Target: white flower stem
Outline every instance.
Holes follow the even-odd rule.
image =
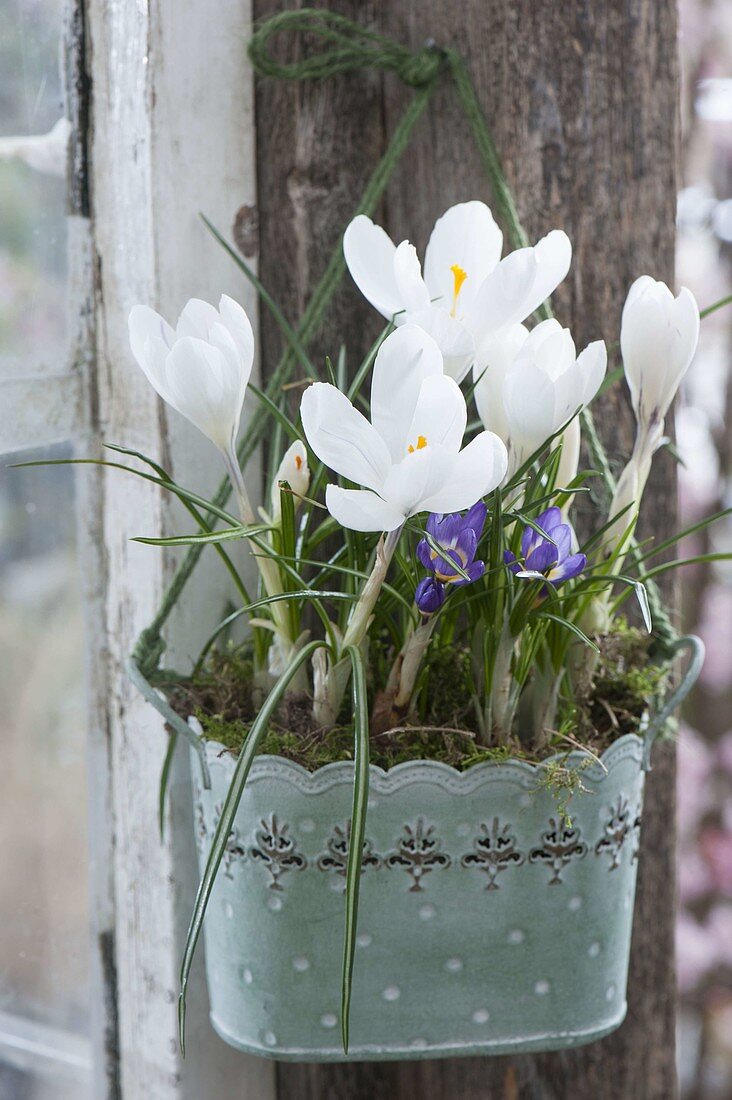
[[[256,526],[257,520],[249,498],[238,461],[232,447],[231,451],[222,451],[224,462],[236,496],[242,521],[247,526]],[[294,644],[286,603],[282,600],[268,606],[283,650],[282,657],[286,663],[291,656]],[[271,597],[282,593],[283,589],[276,564],[265,554],[260,553],[255,545],[250,543],[253,555],[262,580],[266,595]]]
[[[367,634],[374,608],[388,571],[389,566],[403,529],[403,525],[381,538],[377,546],[374,565],[371,573],[366,581],[349,620],[340,649],[342,653],[350,645],[360,646]],[[326,671],[320,670],[319,688],[315,693],[313,714],[318,726],[332,726],[336,722],[350,677],[351,665],[347,659],[340,658],[328,666]]]
[[[492,743],[494,730],[501,740],[510,737],[512,721],[510,709],[511,688],[513,683],[511,671],[511,666],[515,645],[509,626],[507,617],[503,625],[494,663],[492,688],[490,704],[491,715],[487,725],[487,736]]]
[[[390,678],[394,680],[394,690],[393,707],[397,715],[404,715],[409,709],[416,681],[437,622],[437,615],[431,615],[424,619],[411,631],[397,657]]]
[[[389,566],[403,529],[403,525],[381,538],[377,546],[374,566],[370,575],[365,583],[358,601],[351,615],[343,640],[343,649],[350,645],[359,645],[364,638],[370,622],[371,616],[388,571]]]

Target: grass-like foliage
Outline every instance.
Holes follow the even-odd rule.
[[[453,298],[437,320],[473,349],[460,359],[429,336],[441,299],[429,290],[422,313],[396,309],[379,339],[351,372],[344,347],[320,367],[310,359],[304,341],[237,253],[209,226],[253,285],[281,328],[288,350],[263,390],[248,382],[254,353],[251,329],[242,308],[224,297],[218,311],[202,302],[189,302],[175,330],[143,306],[130,317],[133,352],[162,397],[209,436],[223,457],[228,480],[208,499],[182,485],[152,457],[114,444],[99,465],[136,476],[179,499],[190,517],[190,529],[169,536],[135,531],[138,543],[188,552],[165,608],[134,656],[134,676],[170,683],[178,720],[162,770],[160,816],[177,733],[193,736],[179,719],[189,701],[208,734],[234,750],[238,759],[197,895],[181,973],[180,1032],[183,1040],[188,975],[207,904],[254,757],[263,747],[315,765],[346,755],[355,765],[346,889],[341,1032],[346,1049],[370,758],[385,766],[416,754],[443,758],[459,767],[516,756],[535,762],[585,746],[590,760],[609,738],[638,729],[643,712],[659,693],[670,651],[668,620],[651,579],[677,564],[664,559],[684,534],[639,546],[633,539],[639,504],[654,452],[662,443],[663,417],[695,344],[693,308],[658,284],[633,286],[624,315],[623,355],[638,425],[636,447],[616,486],[585,406],[602,385],[607,355],[598,341],[576,358],[570,335],[551,319],[509,336],[498,327],[484,344],[461,318],[459,299],[471,276],[455,262]],[[223,611],[186,678],[157,670],[160,627],[203,551],[216,553],[234,586],[236,605]],[[670,324],[663,338],[684,340],[672,379],[662,363],[644,362],[632,338],[644,328],[643,297],[652,297],[648,325]],[[598,483],[610,499],[578,539],[569,516]],[[568,801],[581,788],[581,775],[553,762],[540,781]],[[259,575],[256,589],[244,581],[229,551],[235,542],[244,542]],[[503,260],[526,269],[505,286],[530,286],[538,260],[526,249]],[[483,204],[466,204],[446,214],[458,223],[470,218],[494,240]],[[263,487],[249,474],[248,461],[267,440],[267,482]],[[643,628],[630,631],[618,614],[629,596],[635,599]],[[357,218],[345,237],[348,248],[362,248],[372,229]],[[580,423],[595,464],[579,468]],[[551,234],[555,265],[568,263],[562,235]],[[242,432],[238,423],[247,386],[254,406]],[[692,533],[727,517],[726,511],[693,524]],[[223,655],[238,672],[216,680]],[[526,300],[524,318],[538,309],[529,292]]]

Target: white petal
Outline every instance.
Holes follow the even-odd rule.
[[[247,378],[251,370],[254,354],[254,339],[252,327],[246,312],[235,300],[226,295],[222,295],[219,304],[220,321],[225,325],[234,340],[243,364],[247,370]]]
[[[562,450],[556,477],[556,487],[561,488],[566,488],[577,475],[580,453],[581,437],[580,418],[575,417],[563,433],[560,440]]]
[[[208,339],[209,328],[220,322],[219,314],[214,306],[200,299],[192,298],[186,304],[180,314],[176,327],[176,336],[181,337],[195,337],[201,339]]]
[[[581,376],[582,404],[586,406],[594,399],[605,377],[607,366],[607,350],[603,340],[591,342],[577,358],[576,366]]]
[[[526,457],[548,439],[561,424],[555,423],[555,386],[544,370],[530,362],[522,363],[520,357],[506,375],[503,388],[504,407],[509,428],[509,436],[512,443],[526,449]]]
[[[430,376],[442,376],[443,362],[440,350],[434,341],[416,325],[405,325],[398,328],[385,339],[378,351],[374,365],[371,392],[371,418],[373,426],[388,446],[393,462],[399,462],[406,452],[408,433],[422,382]]]
[[[521,350],[520,358],[522,362],[530,361],[541,367],[550,378],[557,379],[575,363],[576,350],[570,331],[562,326],[553,318],[541,322],[532,329],[527,340]]]
[[[681,380],[686,372],[694,356],[698,342],[700,322],[699,308],[694,295],[684,286],[672,305],[670,312],[672,325],[677,335],[676,347],[675,364]]]
[[[465,400],[459,386],[449,377],[442,375],[428,378],[422,383],[407,436],[407,448],[412,447],[417,450],[422,439],[427,442],[421,446],[441,447],[456,453],[461,446],[467,422],[467,412]]]
[[[421,502],[440,487],[448,474],[454,455],[449,452],[444,452],[444,459],[438,448],[426,447],[408,455],[391,469],[382,490],[382,495],[391,507],[405,516],[411,516],[425,509]],[[437,462],[437,455],[442,460]]]
[[[327,383],[315,383],[304,392],[300,409],[303,427],[309,446],[322,462],[337,473],[360,485],[377,490],[381,488],[391,465],[390,455],[386,445],[374,428],[341,391]]]
[[[404,241],[397,247],[394,257],[394,275],[399,297],[406,312],[413,312],[428,308],[430,304],[430,296],[422,276],[421,265],[414,247],[409,241]]]
[[[405,314],[405,320],[421,328],[432,337],[437,344],[442,355],[444,372],[459,383],[466,375],[473,361],[475,348],[472,334],[462,322],[453,318],[443,309],[437,306],[431,305],[426,309],[415,313]]]
[[[129,337],[132,353],[151,384],[165,401],[170,401],[165,378],[165,359],[175,339],[174,330],[159,314],[146,305],[135,305],[130,312],[128,323]]]
[[[326,504],[333,518],[344,527],[358,531],[391,531],[401,526],[405,518],[403,514],[390,506],[375,493],[368,490],[348,490],[335,485],[328,485],[326,489]]]
[[[474,394],[478,412],[484,427],[498,435],[505,443],[508,439],[508,428],[503,401],[503,382],[509,368],[521,350],[530,334],[524,325],[514,325],[495,334],[489,334],[480,345],[473,368]]]
[[[452,265],[458,266],[468,275],[459,292],[457,315],[461,315],[468,309],[484,280],[500,259],[503,240],[501,231],[494,221],[491,211],[482,201],[471,201],[450,207],[436,222],[425,253],[425,280],[431,297],[449,313],[452,307],[455,284]]]
[[[343,246],[346,263],[354,281],[363,295],[385,318],[390,319],[403,308],[394,274],[394,264],[395,246],[384,230],[376,225],[366,215],[358,215],[348,226],[344,235]]]
[[[537,271],[532,289],[525,303],[526,312],[521,319],[528,317],[550,296],[567,275],[572,260],[572,245],[565,231],[554,230],[541,239],[533,249],[537,262]]]
[[[525,308],[537,275],[537,261],[534,249],[526,248],[511,253],[501,261],[483,282],[470,309],[465,316],[465,321],[479,343],[488,333],[522,321],[529,315]]]
[[[450,512],[462,510],[470,507],[500,484],[505,476],[507,467],[507,451],[502,441],[491,432],[481,432],[452,461],[447,478],[439,490],[422,501],[421,509],[436,512]]]
[[[237,432],[241,413],[241,404],[236,383],[220,351],[202,339],[185,337],[178,340],[166,359],[166,381],[174,406],[222,450],[230,448]]]

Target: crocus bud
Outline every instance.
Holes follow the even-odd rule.
[[[307,461],[307,454],[305,446],[302,441],[296,440],[286,452],[277,470],[271,489],[271,508],[273,523],[279,523],[281,518],[281,507],[280,484],[285,481],[293,492],[295,509],[299,506],[301,498],[307,494],[310,481],[310,472]]]
[[[133,355],[149,381],[161,397],[196,426],[227,456],[232,455],[253,360],[254,344],[251,326],[244,309],[225,294],[220,300],[219,309],[201,300],[191,298],[184,308],[174,329],[155,311],[144,305],[134,305],[129,318],[129,337]]]
[[[424,614],[432,614],[438,610],[443,604],[445,597],[445,591],[444,586],[433,577],[429,576],[422,579],[417,586],[415,593],[415,602],[420,611]]]
[[[631,286],[623,310],[621,329],[621,348],[626,379],[629,387],[637,423],[636,439],[632,455],[618,482],[609,514],[616,522],[608,528],[603,538],[605,554],[611,554],[622,537],[627,541],[634,528],[654,453],[662,442],[664,419],[695,353],[700,321],[697,303],[689,290],[683,287],[676,299],[665,284],[642,275]],[[617,572],[622,568],[623,554],[614,565]]]
[[[624,368],[640,433],[644,434],[651,429],[661,425],[695,353],[699,331],[699,310],[693,295],[684,287],[676,298],[666,285],[647,276],[641,276],[631,286],[623,309],[621,329],[621,348]]]

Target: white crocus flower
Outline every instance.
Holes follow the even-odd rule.
[[[505,445],[492,432],[482,432],[461,450],[467,419],[466,402],[457,384],[443,373],[442,356],[436,342],[417,326],[407,325],[393,333],[383,342],[375,361],[371,392],[371,423],[367,420],[335,386],[319,382],[304,392],[300,409],[304,431],[312,451],[333,471],[365,488],[351,490],[329,484],[325,501],[333,517],[346,528],[363,531],[397,531],[408,518],[422,511],[449,512],[466,509],[499,484],[505,473],[507,459]]]
[[[637,422],[636,438],[632,455],[618,482],[609,515],[619,517],[606,533],[603,544],[609,554],[623,537],[627,541],[635,526],[642,497],[651,468],[653,456],[663,439],[664,419],[694,356],[698,340],[700,319],[698,306],[692,293],[684,287],[675,298],[667,285],[648,276],[641,276],[631,285],[623,310],[621,328],[621,349],[625,374]]]
[[[199,299],[189,299],[173,329],[155,310],[143,305],[134,305],[129,318],[129,333],[132,352],[150,382],[164,400],[189,420],[222,451],[230,450],[237,435],[243,402],[253,363],[254,343],[251,325],[243,308],[225,294],[220,300],[219,309]]]
[[[271,507],[272,519],[275,524],[279,524],[281,517],[281,497],[280,484],[285,481],[292,491],[296,510],[303,497],[307,494],[310,482],[310,472],[307,460],[307,452],[305,446],[301,440],[296,440],[286,452],[278,468],[273,481],[271,491]]]
[[[684,287],[675,298],[667,285],[648,276],[641,276],[631,286],[623,310],[621,328],[621,349],[625,374],[630,391],[639,431],[660,436],[664,419],[695,353],[699,334],[699,309],[692,293]]]
[[[478,410],[485,427],[498,433],[508,446],[510,473],[514,472],[582,407],[588,405],[598,391],[606,372],[607,352],[603,341],[592,342],[578,357],[570,332],[553,319],[539,323],[528,335],[514,334],[514,345],[520,350],[511,358],[512,345],[500,342],[497,346],[495,359],[487,365],[477,383],[475,393]]]
[[[349,225],[344,236],[344,255],[352,277],[365,297],[384,317],[398,325],[409,323],[418,325],[436,339],[444,358],[444,370],[458,382],[464,377],[486,337],[524,320],[546,300],[566,275],[571,261],[571,243],[562,231],[552,231],[533,248],[520,249],[501,259],[503,237],[488,207],[483,202],[473,201],[452,206],[435,224],[425,255],[424,275],[414,247],[406,240],[397,247],[385,232],[364,215],[357,216]]]

